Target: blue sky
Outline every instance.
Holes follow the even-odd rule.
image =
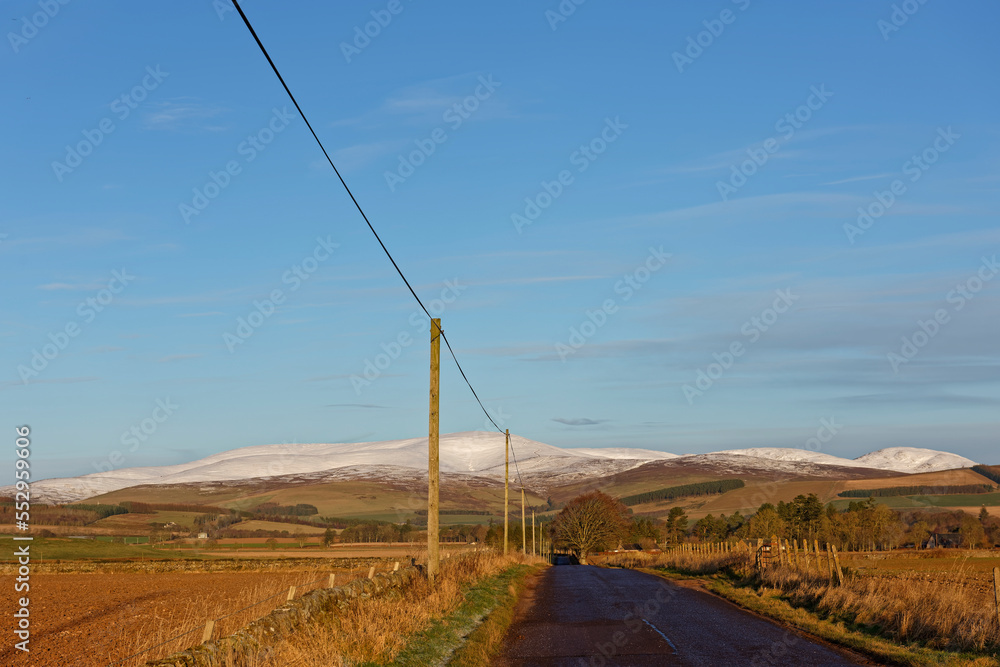
[[[556,3],[275,3],[247,0],[245,10],[348,182],[418,292],[436,312],[487,408],[511,432],[559,446],[633,446],[683,453],[752,446],[805,447],[826,419],[838,426],[821,451],[849,458],[885,446],[929,446],[996,463],[1000,368],[997,361],[1000,230],[996,223],[1000,170],[995,3],[839,2],[583,3],[565,17]],[[421,436],[427,429],[427,326],[235,13],[221,2],[59,4],[6,2],[3,58],[4,195],[0,203],[0,369],[0,423],[33,427],[35,478],[180,462],[250,444],[379,440]],[[442,394],[442,431],[483,430],[485,419],[452,365],[445,364]]]

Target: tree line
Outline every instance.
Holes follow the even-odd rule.
[[[660,544],[668,546],[690,541],[709,542],[737,539],[768,539],[772,536],[785,539],[814,540],[835,545],[840,550],[886,550],[909,544],[921,549],[934,533],[955,533],[965,547],[985,547],[1000,543],[1000,518],[992,517],[984,506],[977,517],[961,511],[894,510],[870,497],[863,501],[853,501],[843,509],[821,502],[816,494],[799,494],[791,502],[764,503],[746,517],[737,511],[729,515],[708,515],[691,523],[684,508],[673,507],[664,519],[635,515],[622,501],[597,491],[581,495],[569,502],[549,525],[549,533],[556,547],[570,550],[585,560],[586,554],[613,549],[618,545],[633,542],[645,547]]]
[[[623,497],[619,500],[626,506],[630,506],[663,500],[671,500],[676,498],[694,496],[718,494],[744,487],[744,480],[731,479],[680,485]]]

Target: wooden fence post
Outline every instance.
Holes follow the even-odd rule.
[[[829,581],[832,586],[834,579],[834,570],[832,553],[831,546],[828,542],[826,545],[827,558],[828,570]]]
[[[839,585],[843,586],[844,578],[839,559],[836,547],[834,544],[831,548],[832,548],[833,559]]]
[[[205,643],[211,640],[213,633],[214,633],[215,621],[214,619],[207,621],[203,633],[201,643]]]
[[[793,562],[795,569],[800,569],[800,555],[798,552],[798,538],[793,538],[792,551],[794,563]]]
[[[397,560],[394,564],[393,571],[398,571],[400,566],[400,564]]]
[[[286,599],[286,601],[292,601],[294,598],[296,590],[296,586],[292,585],[289,589]]]
[[[375,571],[375,567],[376,566],[372,565],[369,570],[367,579],[371,579],[374,577]]]
[[[332,573],[329,575],[328,588],[333,588],[335,585],[335,573]]]

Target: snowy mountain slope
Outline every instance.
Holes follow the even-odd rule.
[[[332,444],[288,444],[252,446],[226,451],[189,463],[158,467],[138,467],[91,474],[75,478],[41,480],[32,484],[33,497],[41,501],[71,502],[132,486],[147,484],[178,484],[311,474],[341,468],[388,465],[425,471],[427,467],[427,437],[380,442]],[[571,449],[563,449],[517,436],[511,436],[511,444],[519,469],[540,472],[561,470],[585,465],[591,476],[610,474],[669,454],[630,449],[635,458],[625,459],[622,450],[613,450],[609,456],[602,457],[599,449],[588,450],[586,454],[577,454]],[[504,462],[504,434],[483,432],[462,432],[442,435],[440,439],[440,468],[442,472],[473,474],[490,477],[502,477]],[[12,487],[0,487],[0,494],[13,493]],[[512,474],[517,470],[512,460]]]
[[[908,473],[933,472],[944,470],[969,467],[977,464],[973,460],[955,454],[927,449],[907,447],[895,447],[882,449],[859,457],[854,460],[859,464],[869,467]]]
[[[602,448],[598,449],[586,448],[572,448],[565,451],[575,455],[591,456],[596,458],[615,459],[650,460],[675,458],[679,455],[652,450],[629,448]]]
[[[427,438],[365,443],[258,445],[230,450],[184,464],[156,467],[137,467],[90,474],[74,478],[41,480],[32,483],[32,497],[43,502],[73,502],[132,486],[154,484],[191,484],[267,478],[293,477],[302,479],[329,478],[337,469],[355,475],[386,467],[424,475],[427,468]],[[902,447],[879,450],[852,460],[806,450],[783,448],[751,448],[683,456],[651,450],[620,448],[561,448],[512,435],[511,476],[522,473],[524,481],[540,488],[580,480],[610,476],[650,463],[700,466],[721,472],[762,471],[819,474],[839,468],[866,468],[908,473],[936,471],[973,466],[974,462],[958,455],[932,450]],[[502,480],[504,469],[504,436],[498,433],[464,432],[440,436],[441,472]],[[0,486],[0,495],[13,495],[14,488]]]
[[[752,448],[748,449],[723,450],[712,454],[717,455],[727,455],[752,457],[774,461],[791,462],[804,462],[847,467],[880,467],[865,464],[856,460],[842,458],[808,450],[789,448]]]

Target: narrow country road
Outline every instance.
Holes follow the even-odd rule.
[[[640,572],[578,565],[561,564],[544,571],[528,584],[504,642],[505,651],[493,664],[500,666],[592,666],[701,665],[715,667],[741,666],[854,665],[874,664],[797,634],[777,624],[758,617],[708,593]]]

